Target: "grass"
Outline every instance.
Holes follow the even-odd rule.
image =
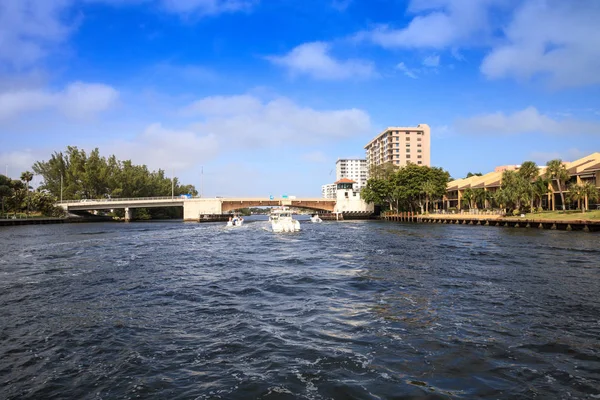
[[[560,220],[564,221],[571,220],[581,220],[600,221],[600,210],[596,210],[588,211],[584,213],[579,210],[568,210],[566,211],[546,211],[539,213],[529,213],[525,215],[525,219],[548,220]]]

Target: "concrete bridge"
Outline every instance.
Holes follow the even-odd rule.
[[[270,206],[285,206],[303,208],[319,211],[333,212],[336,205],[336,199],[311,198],[280,199],[262,198],[198,198],[176,197],[149,197],[151,198],[97,199],[73,200],[60,202],[56,204],[67,211],[86,211],[116,209],[124,209],[126,222],[132,219],[132,209],[137,208],[168,207],[183,207],[184,221],[200,221],[203,215],[223,214],[238,209],[251,207]]]

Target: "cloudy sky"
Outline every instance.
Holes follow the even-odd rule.
[[[447,170],[457,179],[470,172],[489,172],[497,165],[518,164],[529,159],[543,165],[553,157],[569,161],[600,150],[600,1],[594,0],[43,0],[1,0],[0,5],[0,172],[16,178],[36,160],[47,160],[53,152],[76,146],[148,165],[152,169],[161,168],[202,189],[204,196],[262,196],[285,194],[319,197],[321,185],[335,180],[335,161],[339,158],[365,158],[364,145],[387,126],[409,126],[426,123],[432,127],[431,163]]]

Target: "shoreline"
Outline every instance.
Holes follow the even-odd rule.
[[[379,218],[386,221],[395,222],[430,223],[472,225],[523,228],[549,229],[554,230],[577,231],[596,232],[600,231],[600,221],[596,220],[572,219],[531,218],[521,217],[505,217],[498,215],[443,215],[412,215],[409,213],[401,213],[403,214],[387,215]]]

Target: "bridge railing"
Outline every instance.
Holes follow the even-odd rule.
[[[147,197],[125,198],[110,198],[88,199],[68,200],[58,201],[57,204],[79,203],[94,202],[111,202],[134,201],[161,200],[184,200],[188,199],[187,197],[173,196],[163,196],[161,197]]]

